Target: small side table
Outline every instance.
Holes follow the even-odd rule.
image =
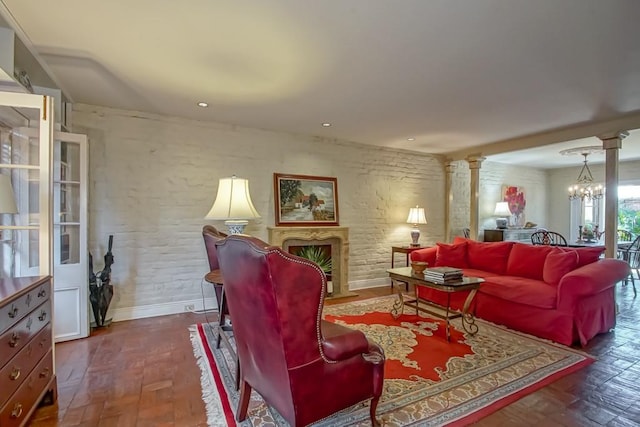
[[[410,246],[392,246],[391,251],[392,251],[391,258],[391,268],[395,268],[395,254],[400,253],[405,254],[406,258],[405,266],[408,267],[409,265],[409,259],[410,255],[413,251],[427,248],[429,246]],[[391,287],[393,288],[394,281],[391,279]],[[407,292],[409,283],[405,282]]]

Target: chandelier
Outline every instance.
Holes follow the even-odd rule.
[[[602,148],[597,146],[592,146],[590,147],[580,147],[576,149],[563,150],[561,154],[566,155],[579,153],[584,157],[582,169],[581,169],[575,184],[569,187],[569,199],[572,200],[580,199],[581,201],[588,200],[598,200],[602,198],[604,194],[604,187],[600,184],[595,184],[587,159],[588,155],[594,152],[603,150]]]

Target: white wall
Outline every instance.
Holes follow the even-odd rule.
[[[482,163],[480,171],[479,200],[479,240],[483,239],[483,230],[495,228],[495,222],[496,218],[493,214],[496,203],[501,200],[503,185],[519,186],[524,188],[526,200],[525,216],[527,221],[531,221],[542,227],[548,222],[546,193],[547,189],[547,174],[544,170],[519,166],[514,166],[488,161]],[[466,161],[455,162],[456,170],[453,176],[454,193],[451,211],[451,224],[453,236],[461,234],[461,228],[469,226],[470,188],[470,173]]]
[[[410,225],[405,223],[409,208],[418,204],[425,207],[428,223],[422,227],[421,243],[428,244],[444,240],[444,169],[439,157],[332,140],[245,128],[74,103],[74,132],[87,133],[90,143],[89,247],[94,256],[96,270],[100,269],[109,234],[114,234],[114,263],[112,277],[116,292],[111,307],[115,320],[183,311],[185,304],[200,301],[202,279],[208,268],[201,233],[202,226],[208,222],[203,219],[214,199],[219,178],[234,175],[249,179],[252,199],[262,218],[249,224],[245,232],[267,240],[267,226],[274,226],[273,172],[337,177],[340,225],[350,227],[350,288],[389,284],[386,272],[390,262],[390,246],[410,243]],[[205,285],[205,296],[209,305],[214,293]],[[212,222],[216,227],[225,228],[222,222]]]

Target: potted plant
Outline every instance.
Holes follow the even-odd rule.
[[[330,279],[332,270],[332,262],[331,258],[321,246],[313,245],[306,245],[308,246],[303,246],[297,251],[296,255],[307,259],[317,264],[324,273],[327,278],[327,290],[330,295],[333,292],[332,283]]]

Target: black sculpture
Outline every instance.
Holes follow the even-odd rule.
[[[113,295],[113,285],[110,284],[111,277],[111,266],[114,262],[114,257],[112,253],[113,235],[109,235],[108,251],[104,256],[104,260],[105,264],[104,269],[95,273],[93,271],[93,257],[89,251],[89,277],[90,299],[95,321],[95,326],[98,327],[108,326],[112,321],[105,319],[107,311]]]

